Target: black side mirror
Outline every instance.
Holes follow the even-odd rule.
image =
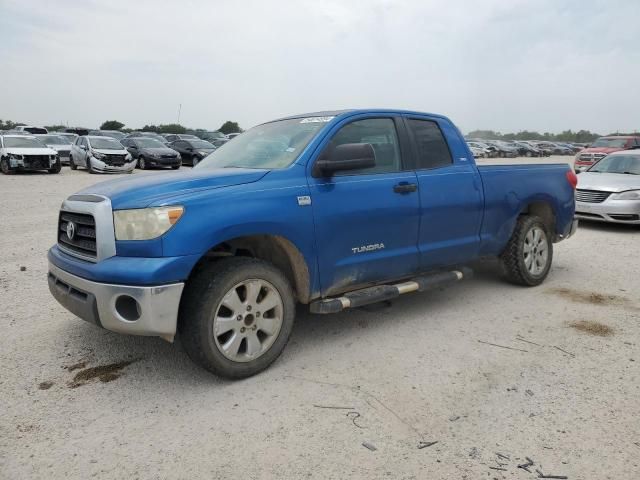
[[[335,172],[370,168],[376,166],[375,157],[375,152],[371,144],[365,143],[353,143],[349,144],[343,144],[324,152],[316,163],[314,169],[319,176],[332,176]]]

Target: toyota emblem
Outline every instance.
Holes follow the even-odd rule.
[[[72,240],[74,239],[76,232],[76,226],[73,222],[69,221],[67,224],[66,229],[66,233],[69,239]]]

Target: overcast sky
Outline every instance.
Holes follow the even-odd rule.
[[[640,0],[613,0],[361,1],[331,0],[301,1],[183,0],[178,2],[102,0],[0,0],[0,118],[36,124],[61,123],[93,127],[108,119],[118,119],[131,128],[176,121],[182,103],[180,123],[193,128],[217,129],[225,120],[236,120],[245,128],[279,116],[310,111],[356,107],[391,107],[448,114],[465,131],[480,128],[505,132],[525,129],[556,132],[566,129],[587,129],[600,132],[640,130]]]

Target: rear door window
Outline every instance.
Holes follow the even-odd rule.
[[[453,163],[451,153],[444,137],[439,127],[436,122],[428,120],[408,119],[407,124],[413,139],[416,151],[416,169],[429,169],[438,168],[451,165]]]

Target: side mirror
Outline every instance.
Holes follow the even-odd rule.
[[[329,151],[324,153],[315,164],[315,168],[321,176],[331,177],[335,172],[370,168],[376,166],[375,157],[375,153],[371,144],[365,143],[353,143],[339,145]]]

